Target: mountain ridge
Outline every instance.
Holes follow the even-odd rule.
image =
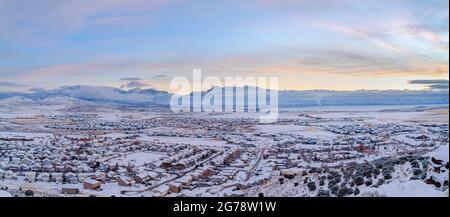
[[[360,105],[396,105],[449,104],[449,91],[409,90],[364,90],[346,91],[324,90],[279,90],[278,95],[279,107],[312,106]],[[72,99],[76,102],[88,102],[92,103],[135,106],[169,106],[170,99],[173,94],[168,92],[151,88],[145,89],[137,88],[126,90],[113,87],[81,85],[59,87],[51,90],[31,92],[18,92],[0,93],[0,101],[15,97],[22,97],[22,101],[32,102],[49,101],[48,98],[59,99],[57,97],[63,101]],[[232,89],[234,93],[240,89],[247,93],[249,86],[242,87],[213,87],[205,91],[201,91],[202,97],[216,88],[220,88],[223,91]],[[265,90],[269,92],[274,90],[266,90],[258,87],[254,87],[257,92]],[[58,100],[54,100],[54,103],[58,103]],[[193,91],[190,95],[194,94]]]

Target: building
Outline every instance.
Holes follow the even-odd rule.
[[[87,179],[83,182],[83,186],[85,189],[94,190],[95,190],[101,187],[101,182],[98,181],[90,178],[88,179]]]

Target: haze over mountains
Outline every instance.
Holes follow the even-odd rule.
[[[171,93],[154,89],[142,89],[138,88],[127,90],[111,87],[103,87],[79,85],[75,86],[68,86],[50,90],[45,90],[27,93],[17,92],[0,93],[0,104],[60,104],[66,104],[70,103],[75,104],[83,103],[96,104],[105,104],[129,106],[159,106],[164,107],[169,105]],[[279,91],[279,107],[325,106],[342,106],[365,105],[414,105],[437,104],[449,104],[449,91],[431,91],[425,90],[421,91],[405,90],[369,90],[347,91],[319,90],[314,90],[296,91],[291,90],[287,91]],[[247,87],[235,87],[234,92],[240,88],[247,94]],[[215,88],[201,93],[203,95]],[[263,89],[256,88],[257,92]],[[221,91],[225,91],[224,87]]]

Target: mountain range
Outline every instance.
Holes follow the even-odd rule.
[[[28,104],[32,103],[47,104],[64,104],[71,103],[75,104],[80,103],[118,105],[121,106],[141,106],[164,107],[169,105],[172,94],[168,92],[154,89],[142,89],[138,88],[127,90],[111,87],[104,87],[80,85],[60,87],[52,90],[44,90],[32,92],[10,92],[0,93],[0,104]],[[278,92],[279,107],[325,106],[342,106],[365,105],[414,105],[437,104],[449,104],[449,91],[409,90],[369,90],[347,91],[319,90],[305,90],[301,91],[293,90],[283,90]],[[202,96],[214,90],[222,89],[224,94],[227,89],[235,92],[240,89],[247,93],[249,87],[214,87],[207,91],[201,93]],[[256,91],[264,91],[264,89],[255,88]]]

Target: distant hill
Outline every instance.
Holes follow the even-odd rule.
[[[62,87],[51,90],[26,93],[0,93],[0,104],[7,104],[40,103],[59,104],[71,103],[75,104],[84,102],[88,102],[92,104],[102,104],[130,106],[139,106],[168,107],[170,102],[171,93],[154,89],[138,89],[124,90],[112,87],[104,87],[80,85],[72,86]],[[278,91],[279,107],[286,107],[319,106],[341,106],[364,105],[414,105],[437,104],[449,104],[449,91],[431,91],[393,90],[369,90],[347,91],[316,90],[298,91],[293,91]],[[242,91],[247,95],[249,87],[214,87],[207,91],[201,93],[202,96],[214,90],[218,90],[228,94]],[[255,88],[256,92],[268,90]],[[245,104],[248,100],[245,96]]]

